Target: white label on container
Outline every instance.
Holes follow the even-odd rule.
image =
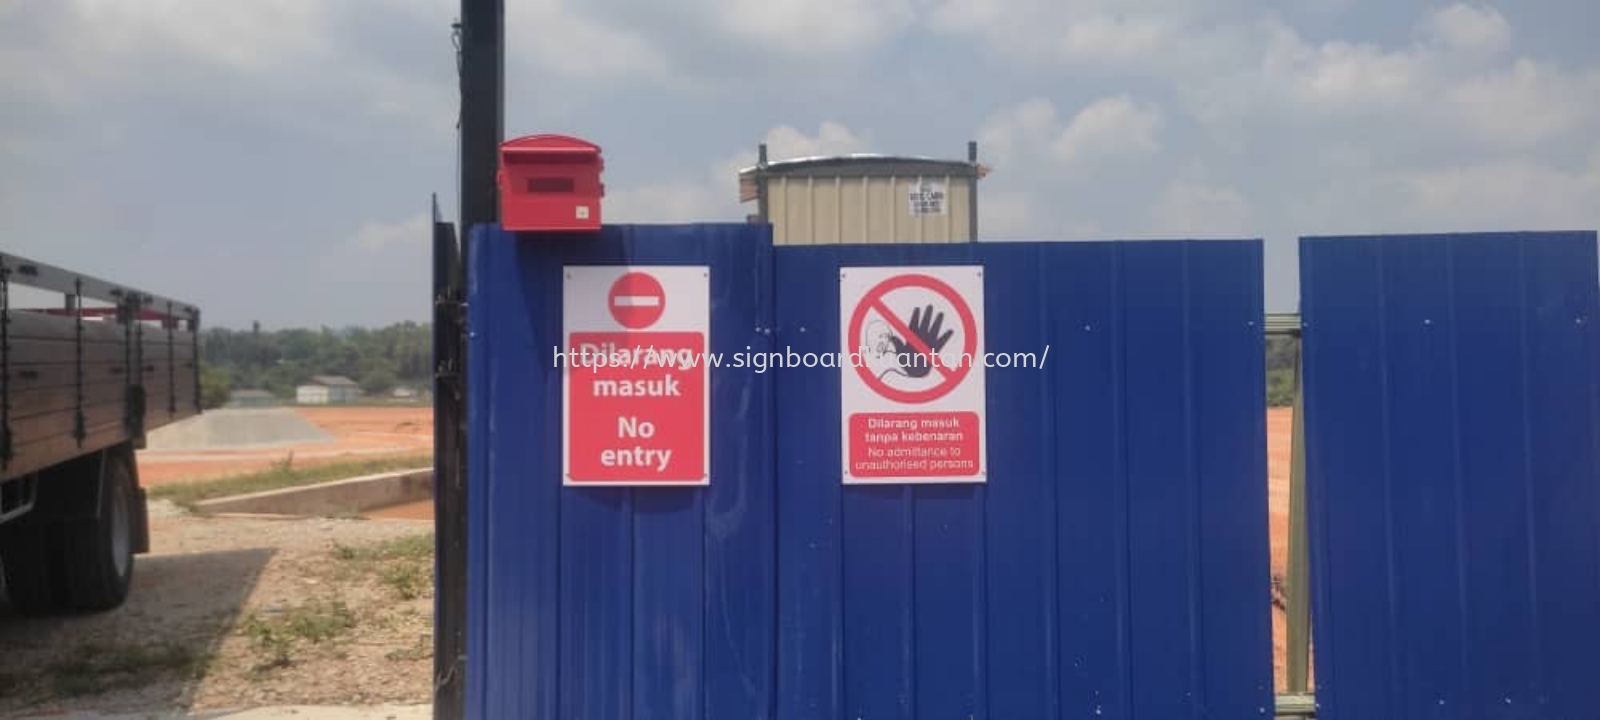
[[[909,210],[911,215],[942,215],[946,213],[946,206],[947,196],[945,183],[937,181],[923,181],[912,186],[908,192]]]

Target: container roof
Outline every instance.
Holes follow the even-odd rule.
[[[770,162],[763,166],[752,166],[739,170],[741,203],[757,197],[756,179],[760,176],[773,177],[882,177],[947,176],[957,178],[984,178],[991,168],[963,160],[952,160],[915,156],[858,153],[830,156],[810,156]]]

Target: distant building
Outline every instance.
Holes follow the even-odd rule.
[[[231,408],[256,407],[269,407],[278,405],[280,401],[268,391],[257,389],[244,389],[232,391],[225,406]]]
[[[315,376],[307,383],[296,388],[296,402],[303,405],[318,405],[341,404],[352,402],[360,396],[360,387],[356,382],[342,376]]]
[[[402,386],[393,389],[392,393],[392,397],[398,400],[414,400],[418,398],[420,394],[416,389],[410,387]]]

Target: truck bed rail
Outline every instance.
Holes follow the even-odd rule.
[[[90,452],[131,440],[140,447],[148,430],[200,413],[200,311],[193,305],[6,253],[0,253],[0,480],[10,480]],[[11,290],[18,285],[61,294],[62,302],[56,307],[15,308]],[[86,307],[86,301],[107,304],[102,307]]]

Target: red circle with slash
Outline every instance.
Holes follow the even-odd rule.
[[[616,321],[624,327],[636,330],[647,328],[657,322],[664,312],[666,301],[663,286],[654,276],[643,272],[628,272],[614,281],[608,294],[608,309]]]
[[[905,403],[918,404],[930,402],[948,394],[960,384],[975,362],[977,330],[974,316],[969,306],[952,287],[934,277],[916,273],[892,277],[880,282],[865,293],[854,311],[849,325],[848,336],[859,340],[864,322],[869,312],[877,312],[917,353],[932,358],[931,348],[911,331],[906,320],[896,316],[884,302],[884,297],[892,291],[904,288],[923,288],[931,291],[950,303],[960,321],[964,344],[962,361],[951,367],[935,361],[932,369],[943,377],[941,382],[923,390],[909,391],[891,387],[876,375],[862,362],[852,362],[859,376],[868,387],[888,399]]]

